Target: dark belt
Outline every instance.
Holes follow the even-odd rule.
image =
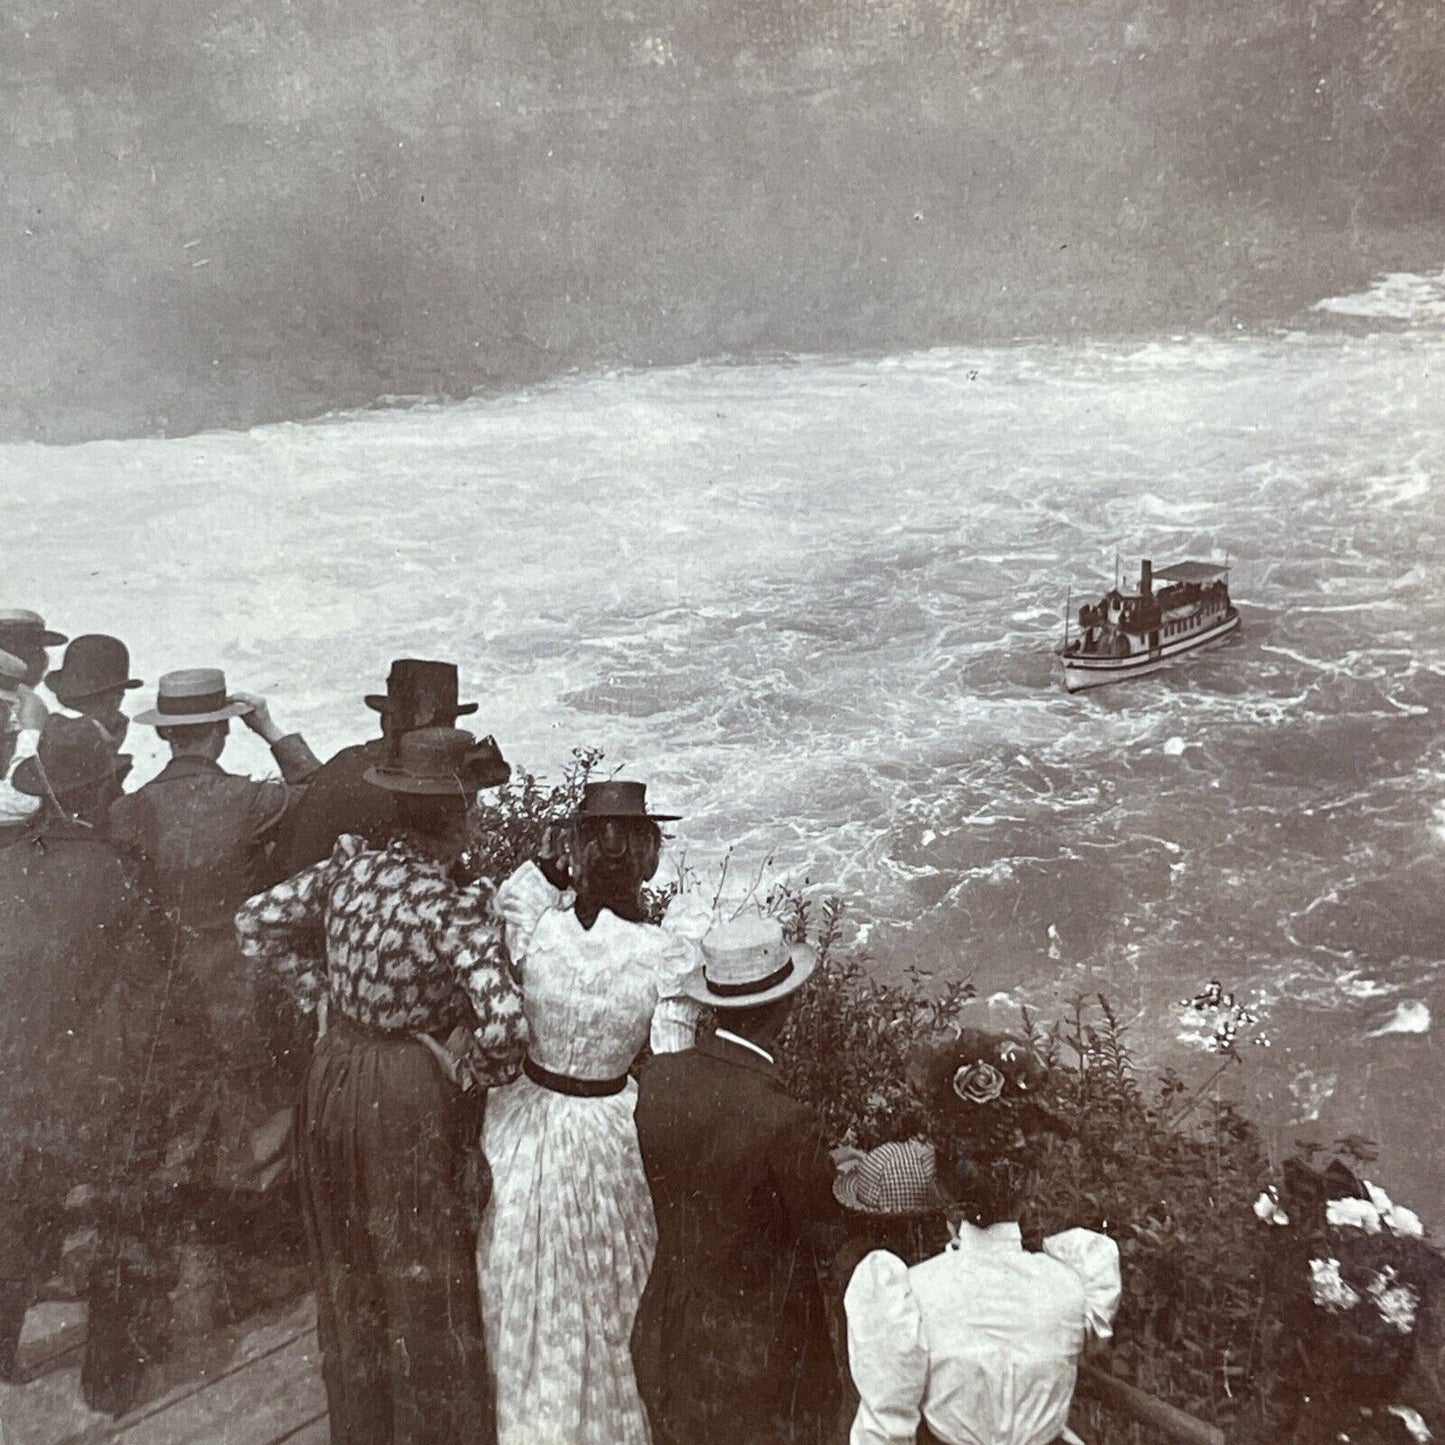
[[[628,1075],[602,1079],[586,1079],[555,1073],[538,1064],[529,1056],[523,1061],[523,1072],[538,1086],[563,1095],[586,1098],[611,1096],[622,1092],[628,1081]]]
[[[379,1026],[338,1012],[329,1016],[328,1027],[337,1026],[344,1032],[349,1031],[361,1036],[391,1042],[403,1042],[414,1041],[419,1033],[425,1033],[440,1043],[445,1044],[455,1026],[443,1026],[431,1029],[420,1029],[405,1027],[393,1029]]]

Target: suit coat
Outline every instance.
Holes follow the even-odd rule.
[[[289,877],[330,856],[339,837],[349,834],[363,838],[374,847],[383,847],[396,833],[398,820],[391,794],[364,781],[365,770],[382,765],[387,759],[388,743],[381,738],[341,749],[308,779],[306,795],[296,805],[278,847],[281,877]]]
[[[115,848],[102,834],[81,823],[46,818],[0,849],[0,1093],[0,1154],[9,1158],[26,1143],[77,1162],[92,1158],[118,1108],[124,1104],[135,1061],[143,1056],[139,1040],[129,1052],[119,1025],[123,1022],[124,990],[149,987],[162,971],[162,941],[155,907],[138,859]],[[0,1163],[0,1175],[9,1176],[11,1168]]]
[[[660,1445],[756,1445],[777,1438],[774,1418],[796,1416],[806,1404],[821,1412],[828,1402],[800,1399],[832,1376],[811,1233],[840,1215],[832,1193],[833,1170],[819,1120],[813,1111],[787,1094],[772,1063],[736,1043],[708,1035],[690,1050],[653,1057],[642,1071],[635,1121],[659,1227],[657,1252],[633,1334],[636,1377]]]
[[[274,980],[262,977],[241,955],[233,926],[238,905],[276,880],[272,847],[303,782],[320,764],[299,736],[287,735],[272,748],[286,781],[256,780],[226,772],[218,763],[196,756],[175,757],[153,781],[114,802],[110,817],[111,834],[145,858],[167,920],[170,978],[156,996],[154,1025],[160,1041],[154,1071],[171,1097],[173,1150],[183,1177],[190,1178],[192,1166],[225,1182],[243,1180],[250,1165],[250,1132],[294,1098],[309,1050],[305,1029]]]

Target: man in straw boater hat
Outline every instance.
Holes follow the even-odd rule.
[[[380,716],[381,736],[340,750],[310,778],[307,793],[295,810],[282,846],[285,874],[294,873],[329,856],[338,838],[347,833],[379,846],[389,840],[399,823],[392,794],[367,784],[366,772],[394,761],[401,736],[418,728],[455,726],[458,718],[477,712],[477,702],[458,702],[458,670],[451,662],[399,658],[391,663],[385,694],[368,694],[364,702]],[[490,787],[506,781],[498,752],[498,775]]]
[[[0,845],[0,1180],[0,1376],[12,1378],[23,1319],[39,1284],[54,1273],[66,1228],[65,1197],[77,1183],[96,1186],[102,1246],[88,1282],[89,1319],[81,1388],[90,1407],[120,1414],[135,1398],[144,1362],[163,1343],[163,1331],[147,1331],[163,1320],[165,1282],[152,1213],[133,1173],[147,1138],[136,1086],[144,1054],[124,1024],[133,988],[143,991],[161,968],[162,928],[138,859],[113,846],[104,832],[105,813],[118,790],[113,752],[96,728],[81,720],[54,716],[46,725],[35,755],[21,761],[15,785],[41,802],[41,813],[24,834]]]
[[[746,916],[715,926],[702,940],[703,966],[687,981],[690,996],[716,1011],[717,1027],[701,1036],[693,1050],[656,1057],[642,1070],[636,1124],[657,1218],[658,1248],[632,1339],[637,1376],[658,1445],[751,1445],[779,1438],[778,1418],[829,1411],[828,1385],[835,1383],[814,1256],[818,1226],[840,1217],[832,1190],[834,1173],[818,1116],[788,1094],[779,1078],[774,1051],[792,1005],[817,964],[810,946],[786,940],[778,919]]]
[[[18,608],[0,608],[0,649],[22,660],[26,669],[24,683],[26,691],[33,697],[34,691],[49,670],[48,649],[65,644],[68,637],[49,628],[40,614],[30,609]],[[43,722],[44,705],[40,705]]]
[[[153,780],[113,804],[112,835],[144,856],[169,923],[169,977],[155,999],[158,1048],[153,1077],[172,1111],[174,1129],[168,1161],[180,1194],[213,1244],[241,1245],[260,1216],[282,1225],[270,1199],[262,1207],[257,1196],[272,1159],[256,1155],[266,1138],[282,1146],[284,1111],[293,1103],[300,1065],[286,1067],[298,1026],[277,1027],[290,1005],[278,991],[259,984],[237,947],[232,919],[239,904],[276,878],[271,848],[305,781],[320,764],[299,734],[283,734],[260,697],[231,691],[220,669],[200,668],[168,673],[160,678],[155,707],[137,717],[170,745],[172,759]],[[268,742],[285,781],[260,781],[227,772],[218,762],[235,718]]]
[[[307,1009],[327,1004],[327,1027],[310,1062],[298,1112],[297,1165],[316,1295],[331,1439],[337,1445],[493,1445],[496,1439],[494,1401],[479,1309],[475,1246],[486,1169],[475,1150],[486,1087],[515,1076],[527,1042],[523,1008],[490,907],[490,889],[474,884],[464,865],[469,811],[480,789],[497,784],[497,754],[460,729],[430,728],[405,733],[394,761],[368,770],[367,783],[390,794],[397,806],[399,833],[380,850],[349,834],[339,840],[331,856],[244,903],[234,920],[242,949],[254,964],[276,974]]]
[[[917,1050],[908,1072],[927,1114],[930,1141],[884,1145],[856,1160],[837,1188],[842,1201],[863,1216],[932,1209],[948,1224],[949,1244],[916,1265],[883,1248],[866,1255],[853,1272],[844,1296],[850,1368],[859,1399],[849,1445],[1035,1445],[1077,1440],[1066,1427],[1080,1358],[1089,1338],[1109,1338],[1121,1291],[1119,1251],[1108,1236],[1078,1227],[1044,1238],[1041,1253],[1024,1250],[1019,1220],[1029,1202],[1033,1156],[1043,1132],[1062,1128],[1039,1098],[1045,1070],[1024,1039],[965,1029],[958,1039]]]

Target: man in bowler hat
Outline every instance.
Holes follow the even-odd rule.
[[[165,1285],[162,1256],[146,1248],[142,1201],[129,1166],[147,1137],[138,1084],[145,1049],[125,1024],[137,991],[143,994],[158,973],[163,944],[159,917],[138,858],[115,847],[104,833],[105,812],[118,792],[112,750],[91,723],[58,716],[48,721],[35,755],[20,762],[15,785],[42,805],[28,830],[0,846],[0,1124],[0,1376],[12,1377],[22,1323],[40,1282],[54,1273],[66,1228],[64,1205],[69,1190],[84,1181],[100,1188],[102,1248],[92,1275],[82,1390],[90,1407],[120,1413],[134,1400],[143,1364],[160,1337],[146,1341],[142,1323],[160,1319]]]
[[[49,673],[45,685],[67,711],[92,719],[118,753],[129,729],[129,719],[120,708],[126,693],[142,686],[142,681],[131,676],[129,651],[119,639],[104,634],[86,634],[75,638],[69,643],[61,667]]]
[[[400,823],[392,794],[367,784],[365,773],[396,760],[400,739],[409,732],[431,727],[454,727],[458,718],[477,712],[477,702],[458,702],[458,672],[454,663],[400,658],[392,662],[385,694],[366,695],[366,704],[380,715],[381,736],[365,743],[348,746],[334,755],[309,780],[306,796],[299,802],[282,845],[282,876],[290,876],[329,856],[338,838],[347,834],[361,837],[374,846],[382,846],[394,836]],[[489,738],[478,745],[495,753],[485,786],[498,786],[510,777],[510,769]]]
[[[817,964],[809,945],[787,942],[777,919],[746,917],[715,926],[702,942],[704,966],[687,981],[688,994],[716,1011],[717,1027],[686,1051],[656,1055],[642,1070],[636,1114],[637,1132],[657,1217],[657,1253],[634,1328],[632,1356],[657,1445],[762,1445],[778,1437],[777,1420],[830,1413],[836,1378],[830,1360],[814,1250],[825,1243],[820,1226],[839,1220],[832,1164],[817,1115],[788,1094],[778,1075],[775,1047],[794,1000]]]
[[[75,638],[68,645],[62,666],[47,675],[46,686],[68,712],[90,719],[118,756],[117,781],[123,785],[134,760],[120,752],[128,732],[130,720],[120,707],[127,692],[142,687],[142,682],[130,675],[129,649],[119,639],[103,634],[86,634]]]

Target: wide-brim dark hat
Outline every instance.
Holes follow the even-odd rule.
[[[368,783],[390,792],[416,796],[457,797],[470,798],[484,788],[500,786],[510,778],[511,769],[491,736],[480,740],[462,729],[436,727],[411,730],[400,737],[396,759],[384,766],[368,769],[363,776]]]
[[[69,644],[61,667],[49,673],[45,680],[48,687],[61,703],[67,706],[113,689],[133,690],[142,686],[142,681],[129,676],[130,662],[128,650],[120,640],[108,635],[86,634],[76,638]]]
[[[645,818],[655,822],[679,821],[681,816],[648,812],[646,804],[646,783],[614,779],[584,784],[582,801],[573,816],[577,820],[592,818]]]
[[[36,754],[22,760],[13,773],[12,784],[17,791],[36,797],[61,797],[116,777],[117,757],[103,734],[90,719],[55,716],[47,720],[38,742]]]
[[[47,628],[41,615],[29,609],[15,608],[0,609],[0,642],[7,636],[16,640],[40,645],[47,648],[62,645],[68,641],[67,636]]]
[[[452,663],[415,659],[398,659],[393,661],[387,679],[387,693],[365,695],[366,705],[377,712],[415,718],[423,711],[432,718],[447,716],[453,718],[471,715],[479,709],[476,702],[458,702],[459,683],[457,667]]]

